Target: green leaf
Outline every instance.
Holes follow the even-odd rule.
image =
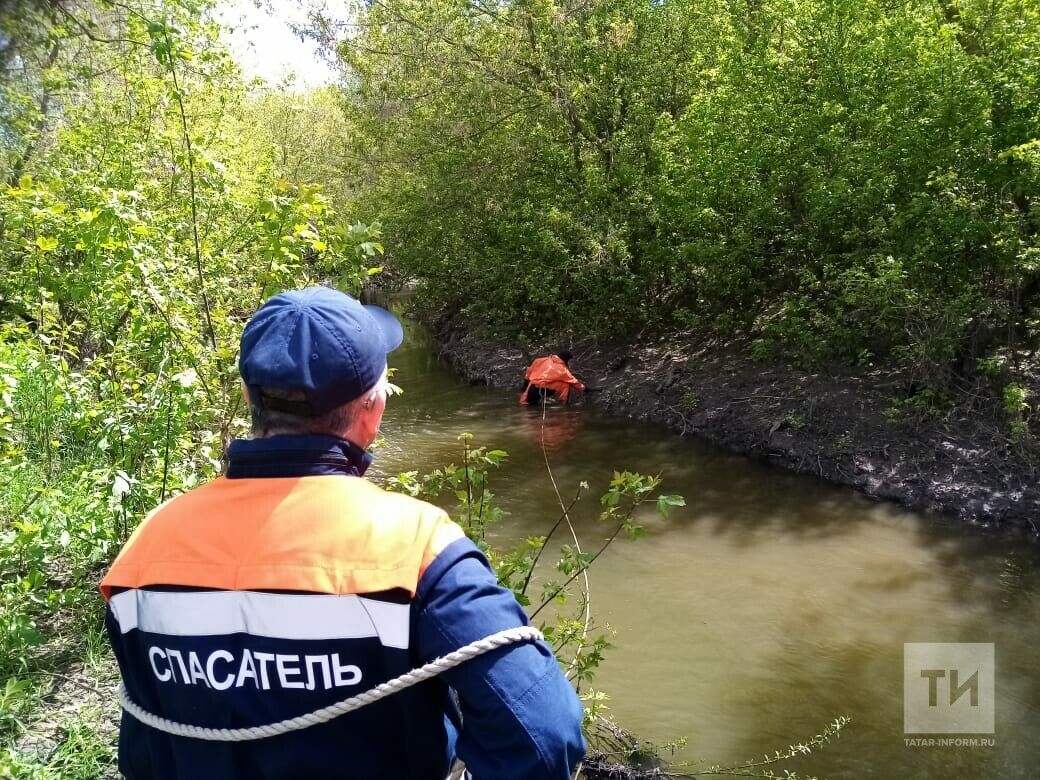
[[[657,498],[656,507],[658,513],[665,517],[667,517],[673,508],[677,506],[686,506],[685,499],[680,495],[662,495]]]

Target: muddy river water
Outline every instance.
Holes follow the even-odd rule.
[[[546,417],[544,436],[553,473],[566,496],[584,479],[592,488],[572,513],[581,539],[589,549],[605,536],[595,499],[604,491],[614,468],[663,474],[665,492],[684,494],[687,504],[665,521],[648,512],[646,538],[613,544],[591,570],[592,616],[613,643],[594,685],[609,695],[610,713],[624,729],[658,742],[687,738],[675,759],[738,763],[806,739],[840,714],[853,719],[838,740],[788,767],[828,778],[1040,778],[1040,548],[869,500],[851,491],[760,465],[651,425],[604,416],[593,409],[553,408]],[[408,321],[406,343],[390,360],[405,395],[390,399],[382,431],[387,440],[372,471],[377,477],[461,461],[460,432],[473,432],[477,443],[507,450],[510,458],[493,476],[492,489],[509,516],[494,532],[494,543],[503,547],[527,535],[545,533],[559,513],[542,455],[542,416],[517,406],[517,394],[466,385],[436,359],[434,346],[420,327]],[[908,740],[939,736],[904,732],[904,643],[974,643],[979,663],[927,655],[910,661],[910,720],[929,716],[929,685],[935,686],[936,708],[948,706],[950,666],[960,665],[958,708],[971,707],[970,674],[979,670],[978,707],[966,711],[971,718],[994,706],[993,733],[966,735],[975,744],[909,744]],[[988,684],[986,654],[991,643],[995,659],[994,688]],[[921,677],[919,666],[943,668],[945,677]]]

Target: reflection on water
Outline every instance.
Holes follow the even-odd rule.
[[[584,419],[584,411],[574,407],[547,405],[539,408],[526,408],[521,416],[523,427],[531,441],[551,455],[564,451],[566,446],[577,434]]]
[[[573,516],[587,547],[597,546],[607,530],[597,525],[596,500],[616,468],[663,474],[667,491],[685,494],[687,505],[664,521],[648,513],[646,539],[612,545],[591,571],[595,620],[614,631],[614,645],[595,683],[611,696],[610,708],[619,723],[641,736],[661,741],[687,736],[683,757],[737,762],[809,737],[840,713],[854,717],[844,737],[796,766],[832,778],[1035,777],[1040,759],[1040,676],[1035,668],[1040,629],[1040,558],[1036,550],[867,500],[857,494],[747,461],[649,425],[606,417],[577,407],[548,409],[543,432],[541,411],[519,407],[516,393],[466,386],[439,364],[424,333],[409,322],[407,343],[391,357],[405,395],[391,400],[383,430],[388,443],[377,459],[374,474],[430,468],[461,459],[460,432],[473,432],[478,443],[509,450],[510,456],[491,486],[510,517],[497,532],[497,545],[545,531],[559,516],[540,449],[543,437],[560,491],[569,497],[581,479],[593,487]],[[902,658],[903,642],[995,642],[997,657],[997,746],[990,748],[909,748],[903,742]]]

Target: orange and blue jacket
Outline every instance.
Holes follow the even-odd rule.
[[[371,458],[348,442],[327,436],[279,436],[232,443],[227,475],[165,503],[140,525],[103,579],[107,629],[129,696],[148,711],[176,721],[212,728],[254,727],[307,713],[359,693],[494,632],[528,622],[512,594],[498,585],[485,557],[441,510],[413,498],[385,492],[361,477]],[[580,703],[546,644],[538,641],[499,649],[407,690],[322,725],[258,741],[226,743],[171,736],[122,715],[118,767],[129,780],[235,780],[401,778],[443,780],[456,756],[464,760],[475,779],[569,778],[584,753]]]
[[[556,355],[535,359],[526,370],[524,378],[527,383],[520,398],[520,404],[526,404],[532,386],[553,391],[561,401],[567,402],[572,388],[576,388],[580,391],[586,390],[584,384],[572,374],[563,359]]]

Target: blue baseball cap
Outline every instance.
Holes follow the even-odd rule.
[[[278,294],[264,303],[247,324],[241,336],[239,369],[252,403],[265,408],[277,409],[307,416],[319,416],[361,396],[378,382],[387,364],[387,355],[403,342],[403,329],[399,321],[387,310],[377,306],[364,305],[348,295],[326,287],[315,286]],[[303,399],[290,401],[263,393],[265,388],[289,391],[302,391]]]

